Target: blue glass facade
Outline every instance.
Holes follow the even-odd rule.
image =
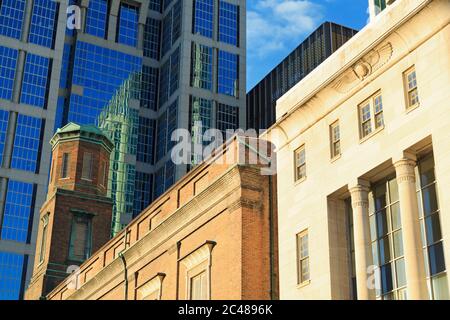
[[[134,199],[133,216],[135,217],[140,213],[151,203],[152,185],[152,174],[136,171]]]
[[[6,138],[8,124],[9,116],[9,112],[5,110],[0,110],[0,166],[2,165],[3,155]]]
[[[21,291],[23,280],[23,270],[26,265],[27,257],[23,255],[7,252],[0,252],[0,300],[16,300],[20,298],[22,293]]]
[[[219,49],[218,54],[218,71],[217,69],[218,76],[218,92],[223,94],[237,97],[239,85],[238,83],[239,65],[239,56],[236,54],[230,53]]]
[[[134,47],[136,47],[138,39],[137,40],[138,32],[138,17],[139,15],[138,8],[124,3],[120,5],[119,15],[118,40],[119,44],[120,43]]]
[[[29,37],[28,41],[35,44],[46,47],[51,48],[53,47],[54,39],[56,32],[55,24],[57,23],[58,4],[52,0],[34,0],[31,21]]]
[[[219,41],[221,41],[238,47],[239,31],[239,6],[231,4],[227,2],[219,0]]]
[[[143,117],[139,117],[139,129],[137,149],[137,161],[146,163],[151,164],[153,163],[153,147],[155,120]]]
[[[72,84],[83,87],[83,96],[72,93],[70,97],[70,103],[68,117],[68,121],[84,124],[95,124],[100,113],[112,97],[116,91],[129,76],[134,72],[140,72],[142,65],[142,58],[88,43],[79,41],[76,45]]]
[[[24,13],[26,2],[25,0],[4,0],[0,2],[0,33],[1,35],[17,39],[21,39],[23,21],[24,17]]]
[[[102,38],[106,38],[106,28],[108,8],[108,0],[89,0],[89,6],[87,12],[86,21],[85,32],[94,36]]]
[[[157,68],[154,68],[144,65],[142,69],[142,76],[141,85],[142,87],[141,92],[140,103],[141,107],[156,110],[158,106],[157,102],[158,96],[158,77],[159,73]]]
[[[11,168],[33,172],[38,172],[38,163],[40,152],[40,148],[42,140],[41,134],[42,130],[42,119],[32,117],[19,114],[17,120],[11,164]]]
[[[144,33],[144,42],[143,44],[144,56],[157,60],[159,59],[160,37],[161,21],[148,17],[146,23]]]
[[[42,108],[46,107],[47,84],[48,84],[50,77],[50,59],[33,54],[28,53],[26,57],[23,80],[22,81],[22,89],[20,101],[22,103]]]
[[[12,180],[8,180],[7,189],[1,232],[1,240],[10,240],[20,242],[29,242],[29,236],[30,218],[32,215],[32,211],[34,204],[34,184]]]
[[[194,0],[194,14],[193,33],[201,35],[209,38],[213,38],[214,4],[214,0]]]
[[[11,100],[12,96],[14,81],[16,70],[18,54],[18,50],[12,49],[6,47],[0,46],[0,65],[2,66],[0,69],[0,98],[7,100]]]
[[[194,43],[192,43],[191,68],[191,84],[193,87],[202,88],[208,90],[212,90],[213,74],[213,49],[207,46]]]

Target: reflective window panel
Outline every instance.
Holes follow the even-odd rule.
[[[26,2],[25,0],[4,0],[0,2],[0,33],[1,35],[17,39],[21,38],[23,22],[24,17],[24,13]]]
[[[153,143],[154,121],[155,120],[143,117],[139,117],[139,129],[137,149],[137,160],[142,162],[152,164],[153,162]]]
[[[0,251],[0,300],[18,300],[22,298],[21,295],[22,281],[24,266],[27,260],[24,255],[8,252],[4,252]]]
[[[53,0],[34,0],[31,20],[30,31],[28,41],[32,43],[46,47],[51,48],[53,47],[54,38],[56,33],[56,28],[58,9],[58,4]]]
[[[32,117],[19,114],[17,118],[17,123],[15,133],[14,141],[11,164],[11,168],[33,172],[33,173],[38,171],[37,165],[40,152],[39,147],[40,149],[42,119]]]
[[[7,186],[7,190],[2,224],[1,233],[1,239],[5,240],[9,240],[26,243],[27,242],[28,232],[31,213],[34,208],[33,198],[34,196],[34,184],[11,180],[9,180]]]
[[[238,55],[230,53],[225,51],[219,50],[218,53],[218,92],[223,94],[238,97],[238,71],[239,59]]]
[[[48,85],[50,70],[50,59],[33,54],[27,53],[25,63],[20,102],[42,108],[46,107],[47,83]]]
[[[213,29],[214,7],[214,0],[194,0],[193,29],[193,33],[201,35],[209,38],[213,38]]]
[[[106,38],[106,30],[107,26],[106,26],[108,10],[108,0],[90,0],[88,10],[87,8],[87,13],[85,31],[86,33],[102,38]]]
[[[192,43],[192,48],[191,71],[191,84],[193,87],[202,88],[208,90],[212,90],[212,73],[213,53],[213,49],[210,47],[194,43]]]
[[[16,70],[17,61],[18,55],[18,50],[13,49],[1,46],[0,47],[0,98],[7,100],[12,100],[12,95]]]
[[[239,6],[231,4],[225,1],[219,1],[219,41],[227,43],[233,45],[238,46],[239,24]]]
[[[135,217],[139,214],[151,203],[152,174],[136,171],[135,187],[134,196],[134,200],[133,217]]]
[[[133,6],[123,3],[121,3],[119,13],[118,42],[129,46],[136,47],[138,38],[138,21],[139,11],[137,7]]]
[[[9,112],[4,110],[0,110],[0,166],[2,165],[3,155],[6,138],[8,124],[9,116]]]

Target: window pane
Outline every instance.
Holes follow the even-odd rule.
[[[428,215],[438,210],[438,203],[436,193],[435,185],[434,184],[427,187],[422,190],[423,203],[423,207],[425,215]]]
[[[194,0],[194,11],[193,20],[194,18],[193,27],[193,34],[199,34],[208,38],[212,38],[213,32],[213,26],[214,4],[214,0]]]
[[[228,3],[224,1],[219,1],[219,41],[231,44],[237,46],[238,44],[239,17],[239,6]]]
[[[9,118],[9,112],[4,110],[0,110],[0,167],[2,164],[3,155],[5,140],[6,142],[6,136]]]
[[[22,34],[22,29],[26,0],[4,0],[0,2],[0,34],[4,36],[13,38],[20,39]]]
[[[108,5],[107,0],[89,0],[89,6],[87,10],[86,25],[86,33],[102,38],[105,38],[106,34],[107,9]]]
[[[388,223],[387,218],[386,211],[384,208],[383,210],[377,213],[376,212],[377,228],[377,234],[378,238],[380,238],[384,236],[388,233]]]
[[[212,68],[213,50],[212,48],[194,43],[192,43],[192,58],[191,81],[191,86],[211,90],[212,88]]]
[[[397,231],[393,233],[394,250],[394,254],[396,258],[403,256],[403,246],[402,237],[402,233],[401,231]]]
[[[27,53],[23,76],[22,89],[20,100],[20,102],[42,108],[45,107],[46,103],[47,88],[50,72],[50,59],[33,54]]]
[[[401,287],[406,286],[406,282],[405,265],[403,257],[402,259],[400,259],[395,262],[396,266],[396,267],[397,287]]]
[[[18,54],[18,50],[13,49],[1,46],[0,47],[0,64],[1,68],[0,77],[0,98],[7,100],[12,100],[12,93],[14,82],[15,77]]]
[[[439,213],[432,214],[434,215],[428,216],[425,220],[426,230],[427,240],[427,244],[432,244],[442,239],[441,227],[440,226]]]
[[[389,292],[392,291],[393,287],[392,276],[391,264],[386,264],[388,265],[381,266],[381,285],[382,293],[384,294]]]
[[[218,50],[218,93],[219,93],[236,97],[238,96],[238,87],[239,57],[238,55],[221,50]]]
[[[446,273],[432,278],[431,281],[432,281],[433,293],[433,298],[436,300],[448,300],[450,299],[449,294],[448,282]]]
[[[401,228],[400,206],[399,202],[398,201],[397,203],[396,203],[390,207],[391,211],[392,225],[392,229],[395,230]]]
[[[27,240],[29,229],[29,221],[31,213],[34,208],[33,198],[34,192],[34,185],[29,183],[19,182],[20,181],[9,180],[8,184],[1,231],[1,239],[6,240],[11,240],[21,242],[26,242]]]
[[[82,178],[85,179],[91,179],[92,177],[92,153],[85,152],[83,155],[83,159]]]
[[[428,251],[429,251],[430,273],[432,275],[436,274],[445,270],[445,264],[444,257],[442,241],[438,243],[433,245],[429,247]]]
[[[39,168],[37,168],[40,149],[42,119],[26,116],[19,114],[17,118],[16,133],[15,131],[13,151],[11,162],[11,168],[13,168],[33,172],[37,172]]]
[[[388,263],[391,259],[390,249],[389,242],[389,237],[385,237],[385,238],[379,240],[378,242],[379,246],[380,258],[380,264],[384,264]]]
[[[0,252],[0,300],[16,300],[21,299],[20,295],[22,284],[22,277],[25,257],[22,255],[6,252]]]
[[[50,48],[52,48],[53,44],[56,26],[57,10],[58,7],[56,2],[52,0],[34,0],[33,7],[30,30],[29,38],[29,42]]]
[[[137,45],[138,25],[138,18],[139,12],[138,8],[124,3],[120,4],[119,18],[118,41],[120,43],[134,47],[138,46]]]
[[[419,165],[420,177],[421,186],[423,187],[435,181],[434,168],[434,161],[433,157],[428,157],[425,159],[421,160]]]

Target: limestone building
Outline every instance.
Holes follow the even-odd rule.
[[[367,26],[277,101],[277,122],[262,136],[277,144],[278,183],[280,299],[449,299],[447,266],[450,262],[450,196],[447,191],[450,187],[450,119],[449,112],[450,90],[450,2],[446,0],[396,0],[378,13]]]
[[[197,166],[142,212],[124,229],[87,260],[68,278],[47,295],[49,300],[84,299],[152,300],[158,299],[276,299],[278,295],[277,263],[276,204],[276,176],[262,174],[267,164],[266,151],[254,165],[245,160],[255,156],[250,139],[234,136],[205,162]]]

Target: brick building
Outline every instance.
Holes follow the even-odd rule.
[[[110,234],[112,211],[112,200],[107,194],[107,186],[109,166],[109,158],[113,145],[111,141],[97,128],[93,126],[81,126],[70,123],[63,128],[58,130],[51,141],[52,149],[52,161],[47,198],[40,211],[40,221],[39,225],[33,275],[25,295],[25,299],[38,299],[43,297],[65,279],[70,271],[79,265],[110,239]]]
[[[278,297],[277,260],[277,217],[275,192],[276,188],[275,176],[262,174],[267,158],[259,156],[258,164],[247,164],[245,160],[257,154],[251,146],[255,140],[236,136],[226,143],[207,160],[196,167],[149,206],[124,229],[81,265],[79,270],[47,295],[49,300],[82,299],[128,299],[132,300],[153,299],[270,299]]]

